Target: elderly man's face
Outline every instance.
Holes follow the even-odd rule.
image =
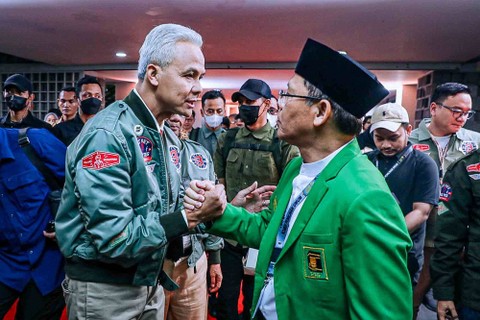
[[[315,117],[315,113],[313,109],[306,105],[306,100],[302,98],[292,97],[285,97],[285,99],[280,98],[277,124],[278,128],[278,137],[283,140],[295,145],[306,143],[312,143],[312,141],[307,141],[315,129],[313,123]],[[308,95],[308,91],[304,83],[304,79],[296,74],[289,80],[287,94],[306,96]]]
[[[186,116],[190,115],[202,90],[200,81],[205,73],[205,60],[201,49],[197,46],[188,42],[178,42],[176,45],[175,57],[169,66],[162,68],[152,64],[148,67],[157,69],[154,74],[157,84],[154,95],[159,107],[161,108],[160,112],[168,114],[180,114]],[[153,110],[154,114],[158,110]]]

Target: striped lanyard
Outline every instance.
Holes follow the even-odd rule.
[[[282,221],[277,234],[275,246],[271,257],[270,262],[267,273],[267,277],[272,277],[273,275],[274,267],[280,253],[284,245],[292,216],[296,209],[299,205],[307,196],[311,190],[313,185],[318,177],[320,175],[317,175],[302,191],[296,198],[291,205],[290,205],[282,219]]]

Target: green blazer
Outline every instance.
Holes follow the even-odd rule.
[[[304,203],[275,266],[274,276],[275,301],[279,320],[306,319],[360,319],[364,320],[389,319],[412,319],[412,289],[407,268],[407,253],[412,245],[401,210],[394,200],[382,175],[360,151],[357,142],[353,141],[338,153],[321,173]],[[269,208],[257,214],[251,214],[243,209],[228,205],[222,217],[216,221],[209,232],[236,240],[243,244],[260,250],[256,268],[253,307],[257,305],[280,224],[292,193],[292,180],[298,175],[302,162],[301,158],[295,158],[287,167],[271,200]]]

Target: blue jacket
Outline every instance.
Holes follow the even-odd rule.
[[[37,287],[44,296],[59,286],[64,277],[63,268],[63,258],[56,244],[47,240],[42,234],[49,220],[53,219],[47,199],[50,190],[43,176],[30,161],[18,143],[18,129],[6,129],[0,128],[0,271],[0,282],[5,285],[20,292],[32,278]],[[39,157],[52,172],[59,178],[64,178],[65,157],[66,146],[58,140],[46,129],[29,129],[27,134],[32,146]]]

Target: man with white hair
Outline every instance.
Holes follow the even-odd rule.
[[[179,25],[167,24],[155,27],[147,36],[140,50],[137,85],[123,101],[117,101],[87,122],[80,134],[69,147],[66,162],[66,183],[56,222],[58,244],[66,259],[66,279],[63,283],[69,319],[164,319],[164,298],[163,287],[170,290],[177,286],[161,271],[167,245],[169,241],[188,232],[202,222],[212,219],[214,213],[202,215],[183,211],[179,202],[181,190],[180,176],[167,163],[168,148],[163,131],[163,121],[173,114],[189,115],[202,90],[200,80],[205,72],[205,61],[201,49],[202,37],[193,30]],[[219,186],[215,192],[221,193],[223,187]]]

